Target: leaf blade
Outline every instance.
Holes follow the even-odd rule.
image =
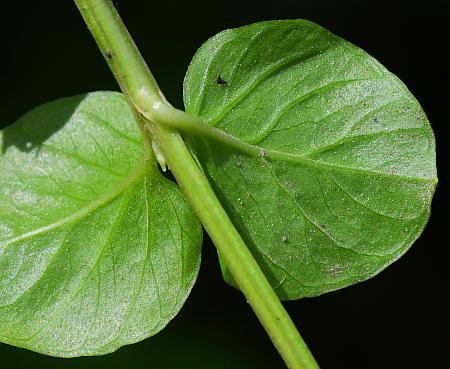
[[[232,146],[217,136],[202,135],[186,137],[229,214],[281,298],[290,299],[316,295],[364,280],[376,274],[403,254],[420,234],[429,218],[430,205],[436,182],[434,137],[428,121],[419,104],[399,80],[365,52],[311,22],[296,20],[264,22],[222,32],[207,41],[195,55],[186,75],[184,89],[186,110],[201,117],[210,124],[234,137]],[[218,75],[228,82],[219,86],[214,79]],[[202,89],[197,81],[203,72]],[[224,272],[226,280],[232,284],[229,273]]]
[[[12,202],[1,201],[0,224],[11,231],[1,232],[0,245],[0,334],[2,341],[51,355],[64,357],[104,354],[157,333],[178,313],[196,280],[200,260],[201,228],[178,188],[159,173],[154,159],[147,161],[142,158],[139,130],[122,94],[104,92],[54,102],[37,109],[3,132],[0,165],[2,176],[1,200],[16,192]],[[68,115],[55,114],[55,105],[68,105],[72,105]],[[36,217],[36,204],[47,204],[45,216]],[[32,147],[26,147],[36,136],[36,121],[44,125]],[[61,162],[70,164],[70,174],[61,169]],[[36,189],[37,193],[29,204],[23,202]],[[72,197],[61,196],[61,189],[72,192]],[[51,126],[59,116],[60,123],[57,127]],[[15,218],[8,215],[16,208]],[[27,216],[27,210],[35,213]],[[17,171],[22,171],[18,180]]]

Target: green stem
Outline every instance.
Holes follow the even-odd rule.
[[[166,101],[115,9],[109,0],[74,0],[78,7],[93,36],[97,42],[118,82],[131,104],[145,119],[152,138],[162,152],[179,185],[220,253],[233,277],[289,368],[296,369],[317,369],[318,366],[292,321],[220,203],[206,178],[191,155],[182,138],[176,129],[164,124],[164,121],[175,121],[182,125],[191,119],[188,114],[175,109]]]

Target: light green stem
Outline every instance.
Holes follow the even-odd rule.
[[[218,200],[209,183],[191,155],[178,131],[163,123],[172,122],[172,126],[183,126],[191,124],[193,118],[186,113],[175,109],[166,101],[115,9],[109,0],[74,0],[123,91],[128,98],[132,107],[144,117],[152,138],[156,142],[166,159],[169,167],[186,197],[222,256],[233,277],[287,365],[290,369],[318,369],[316,362],[272,288]]]

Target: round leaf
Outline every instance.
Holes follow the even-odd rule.
[[[200,264],[201,227],[177,186],[161,175],[153,157],[143,160],[140,131],[124,97],[119,93],[99,92],[55,101],[34,109],[2,132],[0,140],[0,341],[54,356],[100,355],[113,351],[123,345],[139,341],[160,331],[179,311],[194,284]]]
[[[433,132],[421,107],[401,81],[365,52],[314,23],[302,20],[264,22],[222,32],[207,41],[196,53],[185,77],[184,96],[186,110],[238,140],[216,139],[206,134],[187,138],[228,213],[280,297],[286,299],[314,296],[368,279],[399,258],[420,235],[429,217],[431,200],[436,185],[435,146]],[[232,284],[231,277],[224,267],[224,277]]]

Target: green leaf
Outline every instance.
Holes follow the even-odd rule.
[[[160,174],[153,156],[144,160],[140,132],[124,97],[120,93],[98,92],[87,95],[57,100],[34,109],[2,132],[0,142],[0,341],[54,356],[100,355],[113,351],[121,346],[139,341],[160,331],[179,311],[194,284],[200,264],[201,227],[177,186]]]
[[[365,52],[314,23],[302,20],[264,22],[222,32],[207,41],[196,53],[185,77],[184,95],[186,110],[235,138],[228,139],[206,134],[188,137],[189,143],[228,213],[280,297],[286,299],[314,296],[368,279],[399,258],[420,235],[429,217],[431,200],[437,182],[435,164],[435,144],[432,130],[421,107],[402,82]],[[229,274],[225,269],[224,276],[232,284]]]

